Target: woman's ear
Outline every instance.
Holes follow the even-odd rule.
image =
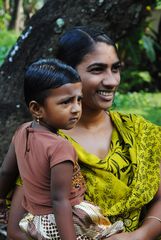
[[[43,116],[42,106],[40,104],[33,100],[33,102],[32,100],[29,104],[29,110],[32,115],[35,119],[41,119]]]

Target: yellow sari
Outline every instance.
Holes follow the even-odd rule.
[[[60,135],[68,139],[73,145],[77,152],[81,169],[87,184],[86,200],[92,201],[102,209],[104,215],[109,217],[112,222],[119,220],[123,220],[127,232],[128,231],[132,231],[138,228],[141,211],[144,206],[152,200],[158,189],[160,180],[161,141],[161,127],[155,125],[149,122],[140,116],[137,116],[133,114],[124,114],[116,112],[108,112],[114,125],[110,149],[104,159],[100,159],[96,156],[87,152],[87,151],[69,136],[60,131],[59,132]]]

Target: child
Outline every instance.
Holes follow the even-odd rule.
[[[24,208],[28,213],[19,223],[21,229],[27,233],[35,239],[60,239],[65,240],[88,239],[101,239],[123,229],[122,222],[118,222],[113,225],[110,224],[109,220],[102,215],[98,207],[88,202],[84,201],[85,183],[80,171],[80,167],[76,161],[77,157],[73,147],[67,140],[58,135],[58,129],[69,129],[73,128],[80,118],[81,112],[82,87],[79,76],[75,70],[69,66],[55,59],[48,60],[40,60],[32,64],[26,71],[24,85],[24,92],[25,100],[34,121],[25,123],[18,128],[13,137],[10,147],[3,165],[2,166],[3,174],[7,173],[7,165],[10,165],[8,180],[8,185],[14,179],[19,170],[20,175],[23,183],[24,197],[22,204]],[[0,192],[2,192],[3,182],[0,188]]]

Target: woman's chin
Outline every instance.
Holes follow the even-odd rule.
[[[113,98],[112,100],[105,103],[103,103],[99,105],[101,111],[101,108],[103,110],[107,110],[111,108],[113,104]]]

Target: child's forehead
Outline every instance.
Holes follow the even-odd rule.
[[[68,96],[81,95],[82,93],[82,84],[81,82],[77,82],[75,83],[68,83],[56,88],[51,89],[50,92],[53,96],[57,96],[70,95]]]

